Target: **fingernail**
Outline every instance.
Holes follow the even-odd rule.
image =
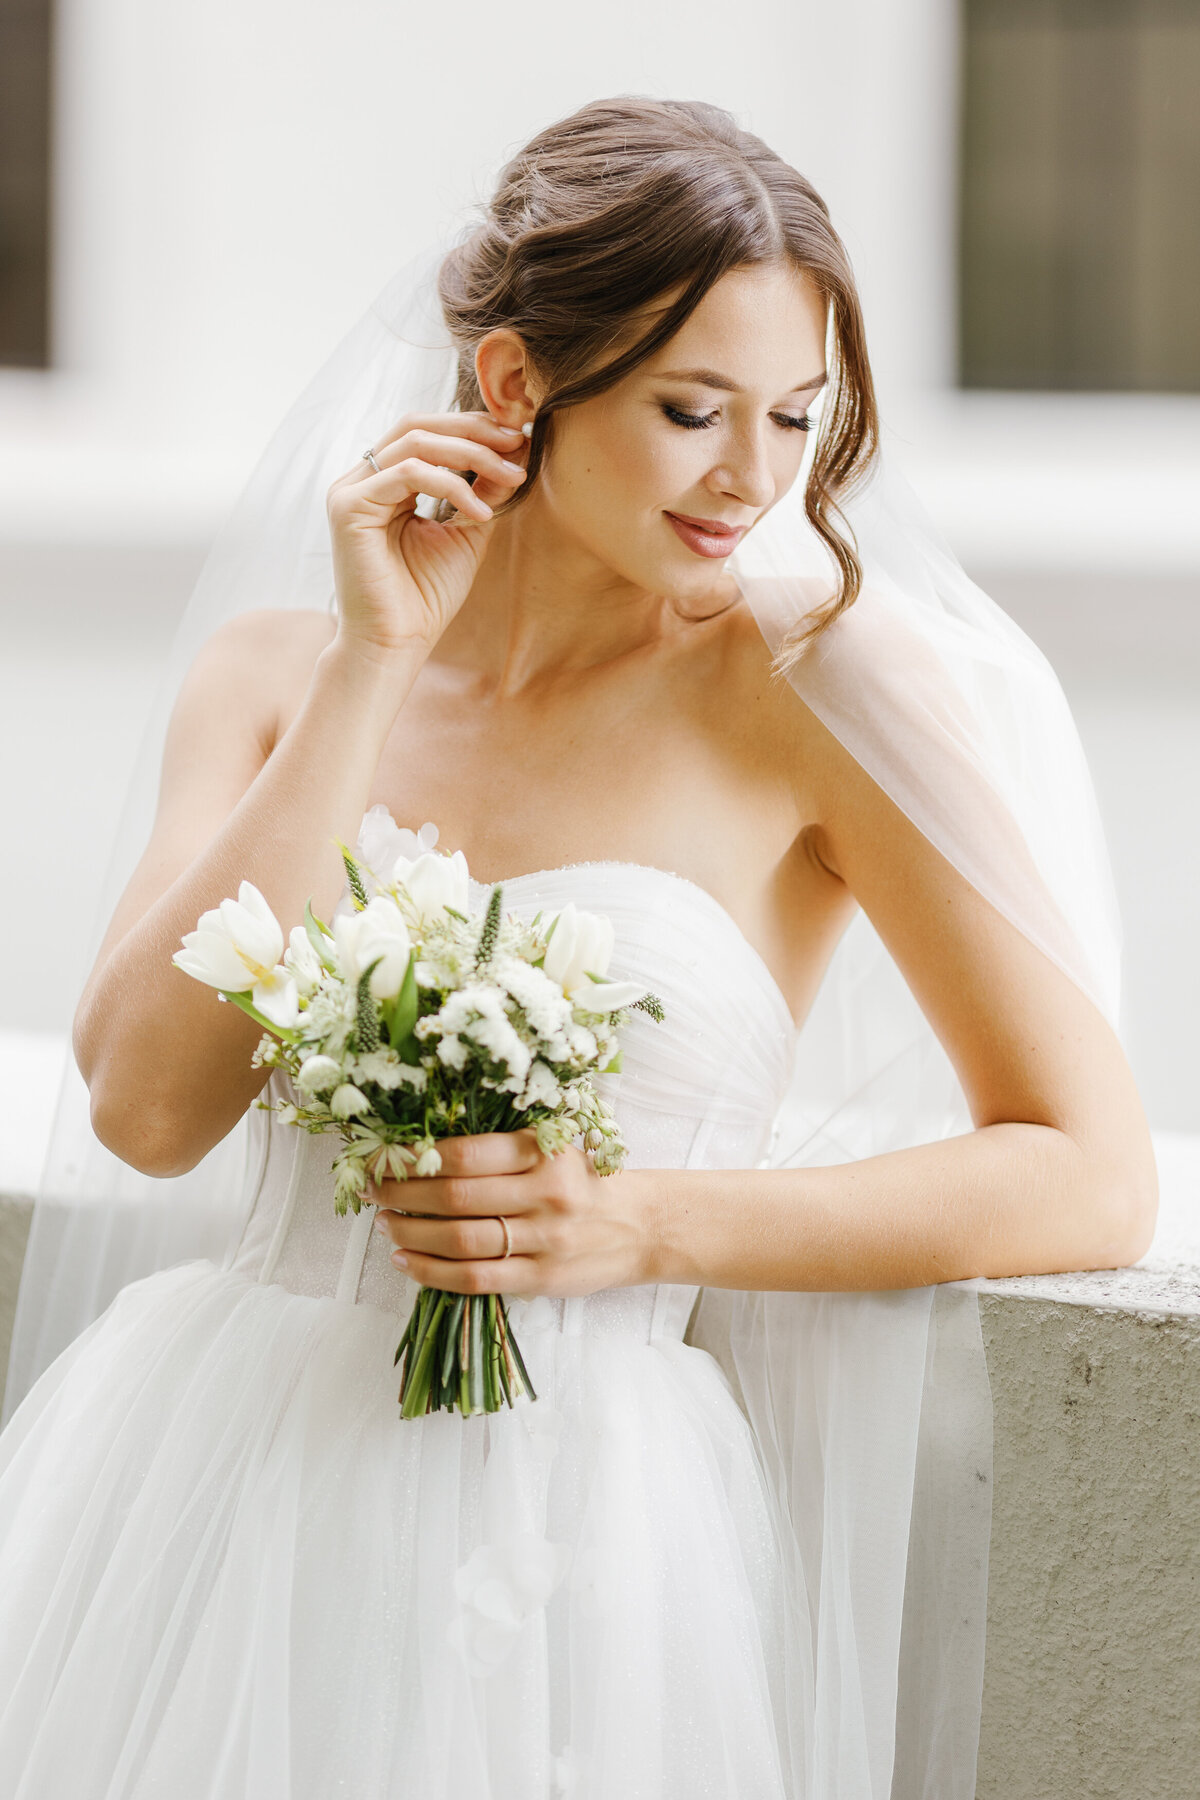
[[[406,1268],[408,1265],[408,1259],[398,1250],[392,1253],[391,1259],[396,1266],[400,1268]]]
[[[520,466],[502,459],[502,466],[507,470],[516,475],[524,477],[527,472]]]
[[[499,429],[507,434],[515,436],[522,435],[523,427],[508,425],[497,422]]]

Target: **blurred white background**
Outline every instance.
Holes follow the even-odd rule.
[[[0,866],[6,963],[0,1029],[65,1032],[84,973],[79,944],[161,657],[210,539],[282,409],[411,248],[484,196],[499,164],[539,126],[602,94],[642,93],[719,102],[808,174],[826,197],[858,271],[889,441],[967,566],[1051,654],[1078,715],[1110,835],[1127,936],[1126,1039],[1155,1127],[1200,1131],[1195,1030],[1200,984],[1193,897],[1200,873],[1195,795],[1200,783],[1200,396],[1177,392],[1069,392],[960,389],[958,212],[963,110],[962,16],[951,0],[747,0],[739,7],[618,0],[587,8],[529,0],[519,9],[418,7],[405,0],[214,0],[197,9],[145,0],[60,0],[54,16],[49,366],[0,367],[0,707],[6,799]]]

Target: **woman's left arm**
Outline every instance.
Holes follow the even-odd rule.
[[[828,1290],[912,1287],[955,1279],[1123,1266],[1146,1253],[1158,1209],[1156,1168],[1148,1127],[1127,1060],[1113,1029],[1077,985],[1001,915],[949,864],[852,757],[831,742],[821,829],[813,835],[819,860],[853,892],[889,950],[955,1066],[976,1126],[969,1134],[832,1167],[653,1177],[661,1247],[657,1278],[732,1287]]]
[[[379,1217],[421,1283],[462,1291],[567,1294],[630,1283],[665,1282],[765,1290],[897,1289],[958,1279],[1124,1266],[1145,1254],[1154,1231],[1158,1182],[1148,1127],[1127,1060],[1112,1028],[1078,986],[999,913],[943,858],[853,758],[829,737],[823,755],[821,827],[809,837],[822,864],[854,894],[891,953],[955,1066],[976,1128],[967,1134],[842,1165],[797,1169],[633,1170],[601,1179],[578,1151],[543,1159],[528,1132],[444,1142],[445,1175],[421,1183],[422,1220],[386,1210]],[[512,1256],[500,1261],[499,1212],[510,1218]],[[386,1208],[417,1202],[389,1181],[381,1198]]]

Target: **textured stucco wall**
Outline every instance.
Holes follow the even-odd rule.
[[[977,1800],[1196,1800],[1200,1787],[1200,1316],[1153,1315],[1058,1303],[1024,1295],[980,1297],[995,1409],[995,1473],[984,1694]]]

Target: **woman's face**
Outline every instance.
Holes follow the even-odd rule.
[[[805,456],[807,411],[825,379],[826,306],[810,279],[789,265],[735,269],[718,280],[669,342],[606,393],[557,414],[553,444],[530,498],[556,530],[635,586],[684,600],[713,592],[738,541],[793,485]]]

